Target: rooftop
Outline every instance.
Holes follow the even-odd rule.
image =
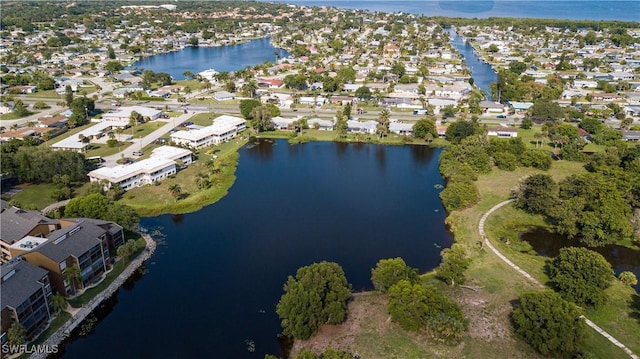
[[[47,271],[22,260],[22,257],[17,257],[0,267],[0,273],[2,278],[1,283],[2,287],[1,296],[2,309],[6,306],[17,308],[35,292],[43,287],[39,282],[43,277],[47,276]]]

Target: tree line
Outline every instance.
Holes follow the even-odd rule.
[[[534,149],[527,149],[520,138],[501,139],[495,138],[488,139],[486,133],[486,127],[481,125],[477,121],[460,119],[450,124],[446,131],[445,136],[451,144],[443,150],[440,158],[439,167],[440,171],[447,183],[440,196],[446,209],[450,211],[474,205],[479,199],[479,192],[475,184],[478,174],[490,173],[494,165],[503,170],[512,171],[519,167],[531,167],[546,170],[550,168],[552,161],[549,151]]]

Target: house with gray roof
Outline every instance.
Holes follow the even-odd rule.
[[[46,329],[53,318],[52,295],[52,290],[46,270],[24,261],[20,256],[0,266],[1,310],[0,319],[0,344],[4,344],[8,341],[7,332],[14,323],[22,325],[26,330],[26,339],[30,340]]]
[[[413,136],[413,128],[415,124],[413,123],[412,123],[391,122],[389,125],[389,131],[392,133],[409,136]]]
[[[347,132],[354,133],[375,134],[377,128],[378,122],[373,120],[361,122],[356,120],[347,120]]]

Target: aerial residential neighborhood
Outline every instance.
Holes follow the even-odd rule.
[[[208,357],[232,358],[577,357],[636,358],[640,351],[640,286],[640,42],[639,3],[610,1],[581,5],[496,2],[296,2],[235,1],[57,2],[3,2],[0,26],[0,137],[1,357],[8,357],[202,357],[205,343]]]

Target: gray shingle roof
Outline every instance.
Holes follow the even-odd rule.
[[[23,238],[40,223],[58,223],[58,221],[46,217],[35,211],[22,210],[15,207],[10,207],[1,212],[0,219],[0,238],[6,242],[12,243]]]
[[[39,248],[39,252],[55,261],[59,262],[65,259],[71,255],[78,257],[82,255],[101,242],[98,238],[105,233],[105,230],[85,220],[81,220],[78,225],[69,226],[52,232],[46,237],[52,240]],[[55,241],[67,234],[67,238],[56,244]]]
[[[38,281],[47,275],[47,271],[22,260],[16,261],[5,264],[0,267],[1,276],[3,277],[15,268],[15,274],[7,279],[2,281],[1,285],[1,298],[2,308],[9,306],[15,309],[26,300],[34,293],[43,286]]]

